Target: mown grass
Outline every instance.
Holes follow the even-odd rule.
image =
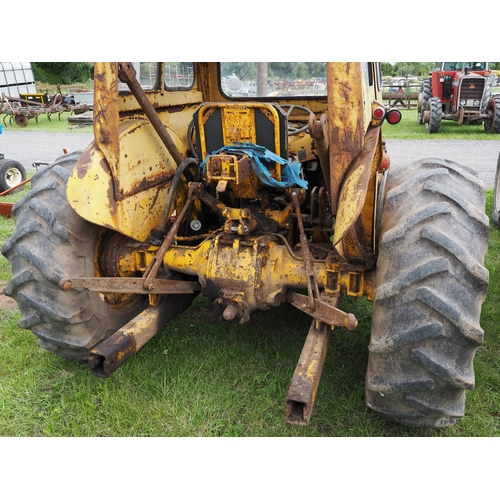
[[[63,112],[60,115],[56,113],[49,116],[46,114],[40,114],[37,120],[34,118],[30,118],[25,126],[21,127],[16,124],[14,120],[10,120],[10,115],[0,115],[0,122],[5,132],[11,132],[22,133],[27,131],[48,132],[74,132],[91,131],[93,127],[68,123],[68,117],[72,115],[68,112]]]
[[[417,123],[417,108],[409,109],[399,108],[402,114],[402,119],[400,123],[396,125],[391,125],[386,122],[383,125],[383,138],[390,139],[423,140],[447,140],[451,139],[456,140],[460,139],[465,140],[500,140],[500,134],[487,134],[484,130],[484,125],[477,125],[466,124],[458,125],[457,122],[450,120],[442,120],[439,133],[429,133],[425,130],[425,126]]]
[[[333,332],[311,422],[307,427],[289,426],[284,419],[284,400],[310,324],[310,318],[287,304],[267,312],[253,314],[250,323],[244,326],[217,322],[207,299],[199,297],[188,311],[170,323],[108,379],[99,379],[90,374],[86,364],[65,360],[39,348],[32,332],[16,327],[20,314],[17,308],[0,310],[0,436],[360,436],[393,436],[410,437],[451,436],[500,436],[500,284],[500,231],[492,224],[488,252],[485,263],[490,273],[490,284],[481,319],[486,338],[475,357],[476,389],[467,393],[466,415],[453,427],[442,429],[415,429],[392,423],[367,408],[364,399],[364,384],[370,332],[371,304],[365,300],[345,300],[344,307],[358,318],[359,326],[353,333],[340,328]],[[411,129],[405,138],[445,138],[444,134],[427,134],[416,122],[415,112],[403,110],[402,130]],[[14,231],[14,221],[0,217],[0,247]],[[0,254],[0,286],[4,286],[10,278],[9,262]],[[468,139],[490,139],[481,127],[473,126]],[[17,201],[23,192],[2,197],[2,201]],[[487,192],[487,213],[491,214],[492,194]],[[453,137],[457,139],[457,125],[453,123]],[[386,127],[390,131],[399,127]]]
[[[481,323],[485,331],[485,341],[475,357],[476,389],[467,394],[466,415],[453,427],[442,429],[415,429],[392,423],[367,408],[364,401],[364,384],[370,328],[371,304],[365,300],[345,300],[346,309],[356,315],[360,324],[353,333],[339,328],[333,333],[311,423],[306,427],[289,426],[284,419],[284,402],[293,372],[310,324],[310,318],[288,305],[253,315],[250,323],[244,326],[217,322],[208,299],[199,297],[188,311],[170,323],[108,379],[99,379],[90,374],[86,364],[65,360],[39,348],[32,333],[16,326],[20,313],[16,308],[0,311],[0,436],[359,436],[500,436],[500,331],[498,305],[500,301],[500,231],[492,225],[486,265],[490,273],[490,289],[484,305]],[[12,220],[1,221],[1,245],[14,229]],[[1,255],[2,281],[6,277],[7,262]],[[492,191],[487,194],[487,209],[490,214]]]

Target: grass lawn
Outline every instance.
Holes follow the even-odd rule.
[[[182,477],[182,498],[191,498],[213,486],[219,498],[256,497],[268,498],[274,484],[279,484],[279,498],[294,466],[311,478],[307,493],[337,491],[341,484],[359,493],[365,488],[373,498],[392,498],[388,492],[399,488],[401,477],[422,478],[424,457],[433,457],[433,463],[426,461],[425,485],[404,492],[404,498],[421,497],[423,487],[437,497],[455,490],[462,496],[483,496],[496,474],[496,461],[481,460],[481,481],[460,482],[458,460],[482,456],[486,440],[260,440],[17,440],[8,437],[233,437],[500,437],[500,230],[491,224],[489,251],[485,262],[490,274],[490,285],[480,321],[486,337],[475,358],[476,389],[467,393],[466,414],[455,426],[442,429],[417,429],[391,423],[365,406],[364,385],[370,333],[371,305],[367,300],[344,300],[346,310],[356,315],[360,325],[354,332],[336,328],[330,344],[311,422],[307,427],[289,426],[284,419],[284,400],[310,324],[310,318],[287,304],[267,312],[253,313],[250,323],[244,326],[216,322],[209,301],[200,296],[187,312],[170,323],[107,380],[91,376],[86,364],[65,360],[39,348],[33,334],[16,326],[21,313],[15,306],[0,309],[0,434],[3,453],[0,466],[21,497],[30,498],[49,486],[55,498],[88,496],[88,486],[107,492],[125,488],[128,494],[143,498],[158,498],[158,491],[170,492]],[[416,110],[403,110],[403,122],[397,126],[384,125],[385,138],[499,140],[498,136],[485,135],[482,126],[459,126],[453,122],[443,122],[441,134],[428,134],[416,120]],[[12,130],[68,131],[67,123],[41,117],[39,126],[31,122],[24,129],[14,126]],[[14,221],[0,217],[0,247],[14,231]],[[10,263],[0,254],[0,289],[10,280]],[[21,192],[2,197],[2,201],[14,202],[29,190],[29,185]],[[123,486],[115,480],[130,470],[135,478]],[[96,462],[104,460],[107,474],[96,478]],[[74,485],[83,474],[87,484],[78,491]],[[492,193],[487,192],[487,214],[491,215]],[[390,475],[390,486],[379,482]],[[342,494],[339,498],[352,498],[352,494]]]
[[[214,320],[211,303],[202,296],[197,299],[191,309],[169,324],[108,379],[99,379],[90,374],[86,364],[65,360],[39,348],[32,333],[15,326],[20,314],[16,308],[0,310],[0,436],[360,436],[500,436],[500,325],[498,321],[498,304],[500,300],[500,231],[492,225],[486,265],[490,273],[489,294],[483,307],[482,326],[485,331],[485,341],[475,357],[476,389],[467,394],[466,415],[455,426],[439,430],[410,428],[392,423],[367,408],[364,402],[364,381],[370,332],[371,304],[365,300],[346,300],[346,309],[356,315],[360,326],[353,332],[338,328],[332,338],[310,425],[304,428],[287,425],[283,417],[285,396],[310,323],[309,317],[287,304],[267,312],[254,313],[249,324],[242,326]],[[12,219],[0,218],[0,244],[4,243],[15,228]],[[0,255],[0,285],[5,285],[10,278],[9,262]],[[23,194],[16,193],[3,198],[15,200]],[[487,211],[491,212],[492,194],[490,190]]]
[[[11,122],[9,115],[0,115],[0,122],[2,125],[4,131],[19,133],[36,131],[39,132],[73,132],[92,131],[92,126],[81,126],[68,123],[68,117],[72,115],[68,112],[64,112],[59,115],[58,113],[50,115],[44,114],[39,115],[37,120],[34,118],[30,118],[25,126],[21,127],[16,124],[13,120]]]
[[[489,140],[500,141],[500,134],[487,134],[484,130],[484,125],[477,125],[466,124],[458,125],[457,122],[450,120],[442,120],[439,133],[428,133],[423,124],[418,124],[417,117],[417,108],[409,109],[399,108],[402,114],[402,119],[400,123],[396,125],[391,125],[386,122],[383,125],[383,138],[390,139],[423,140],[457,140],[461,139],[466,140]]]
[[[168,325],[108,379],[99,379],[90,374],[86,364],[65,360],[37,347],[36,337],[15,325],[21,314],[16,308],[0,310],[0,436],[409,436],[500,436],[500,327],[498,307],[500,300],[500,231],[492,224],[486,265],[490,273],[489,294],[483,306],[482,326],[485,331],[485,341],[475,357],[476,389],[467,393],[466,415],[455,426],[441,430],[409,428],[392,423],[367,408],[364,402],[364,384],[370,332],[371,304],[365,300],[345,300],[346,309],[356,315],[360,324],[353,333],[340,328],[334,331],[326,361],[310,426],[294,427],[284,423],[284,400],[310,324],[309,317],[286,304],[270,311],[253,314],[250,323],[244,326],[216,322],[208,299],[200,296],[188,311]],[[482,126],[461,125],[443,121],[440,134],[428,134],[417,122],[415,110],[402,110],[403,122],[396,126],[384,125],[384,136],[390,138],[499,140],[497,135],[485,134]],[[0,217],[0,246],[14,232],[14,221]],[[10,280],[10,265],[0,254],[0,288]],[[56,118],[50,122],[41,116],[39,130],[57,131],[60,123]],[[2,201],[14,202],[30,189],[28,183],[23,192],[2,197]],[[487,193],[487,214],[491,213],[492,191]],[[25,128],[14,127],[20,131],[38,127],[32,120]]]

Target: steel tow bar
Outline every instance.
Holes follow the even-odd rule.
[[[310,420],[319,383],[325,360],[327,351],[331,337],[331,326],[317,320],[313,320],[301,353],[285,402],[285,417],[288,423],[299,425],[307,425]]]

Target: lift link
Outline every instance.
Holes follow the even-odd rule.
[[[64,278],[58,283],[61,290],[66,291],[73,289],[86,289],[90,291],[102,293],[146,294],[151,293],[143,287],[143,278],[139,277],[134,277],[130,278],[124,277],[98,277],[94,278],[72,277]],[[200,284],[196,282],[166,279],[154,279],[152,282],[155,295],[163,295],[192,294],[201,290]]]
[[[333,327],[343,327],[350,331],[354,330],[357,326],[358,322],[354,315],[343,311],[335,307],[326,301],[325,297],[316,299],[314,299],[314,309],[309,308],[308,301],[306,296],[289,290],[287,294],[287,300],[290,304],[311,316],[317,320],[325,323]]]
[[[163,258],[170,246],[175,236],[190,205],[197,195],[199,183],[189,183],[189,187],[185,204],[169,231],[150,264],[146,270],[143,277],[144,281],[142,286],[147,290],[154,290],[154,280],[160,267],[163,262]]]
[[[291,191],[291,197],[296,214],[299,231],[299,237],[301,245],[301,249],[306,277],[309,302],[309,309],[314,312],[315,306],[315,299],[319,299],[319,292],[317,282],[315,277],[312,258],[304,228],[300,208],[300,194],[304,191],[294,187]]]

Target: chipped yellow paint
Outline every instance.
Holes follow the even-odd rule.
[[[334,245],[338,244],[357,220],[363,209],[364,202],[366,198],[370,180],[375,174],[375,170],[376,166],[373,161],[380,134],[380,126],[370,130],[366,135],[363,149],[353,161],[344,181],[340,194],[334,234]]]
[[[82,156],[68,181],[67,190],[68,202],[79,215],[91,222],[117,231],[139,241],[145,241],[160,220],[166,201],[170,184],[169,179],[174,175],[176,166],[166,148],[155,133],[149,122],[144,121],[123,123],[119,139],[120,149],[119,163],[120,173],[118,178],[112,175],[110,166],[102,150],[96,148],[95,143],[91,144]],[[169,130],[177,145],[183,149],[187,147],[173,130]],[[157,178],[156,182],[150,172],[154,172]],[[154,184],[161,181],[160,185]]]

